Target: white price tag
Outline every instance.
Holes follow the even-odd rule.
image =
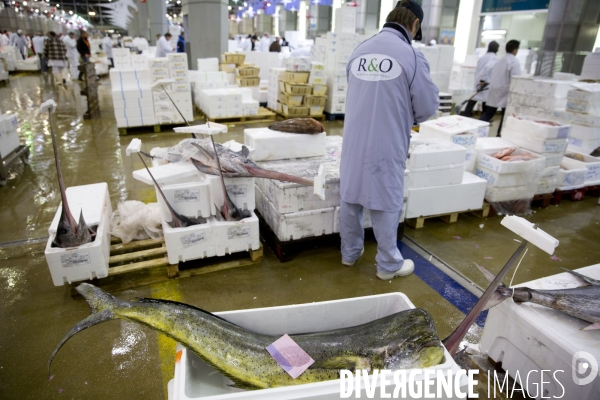
[[[78,252],[76,253],[69,253],[61,255],[61,263],[63,267],[74,267],[83,265],[87,265],[91,264],[91,260],[89,252]]]
[[[183,248],[187,248],[193,246],[194,246],[205,241],[206,237],[205,232],[196,232],[183,236],[180,238]]]
[[[249,237],[250,236],[251,228],[249,227],[243,227],[239,226],[241,227],[232,227],[228,228],[227,233],[228,239],[234,239],[238,238]]]
[[[175,203],[190,202],[199,202],[200,190],[185,189],[181,189],[179,190],[175,190],[174,193],[175,200],[174,201]]]

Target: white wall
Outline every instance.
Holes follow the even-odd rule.
[[[547,16],[547,12],[539,12],[535,13],[530,13],[503,15],[500,29],[507,29],[506,39],[509,40],[515,39],[522,42],[521,47],[539,47],[543,36]]]

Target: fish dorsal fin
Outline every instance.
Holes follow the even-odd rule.
[[[596,286],[600,286],[600,280],[597,280],[586,276],[577,272],[559,266],[558,268],[559,268],[577,277],[585,283],[584,287],[585,286],[591,285]]]
[[[309,367],[311,369],[345,369],[353,371],[360,369],[367,370],[371,371],[371,361],[367,358],[356,356],[335,356],[321,360],[318,360]]]
[[[207,314],[215,318],[226,322],[233,325],[238,326],[238,325],[229,321],[210,312],[200,308],[187,304],[175,301],[159,299],[149,298],[137,298],[137,301],[140,303],[166,304],[170,304],[188,308]]]
[[[250,152],[248,148],[244,145],[242,146],[241,155],[247,158],[248,157]]]
[[[586,331],[589,330],[600,330],[600,322],[595,322],[593,324],[581,329],[582,330]]]
[[[474,263],[486,278],[490,284],[491,283],[492,283],[495,278],[495,275],[490,271],[476,263]],[[507,286],[502,283],[498,286],[505,287]]]

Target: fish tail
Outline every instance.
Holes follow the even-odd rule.
[[[127,303],[125,301],[118,299],[97,287],[86,283],[81,283],[76,289],[86,300],[91,310],[91,314],[83,320],[76,324],[58,344],[50,356],[48,363],[48,373],[50,374],[51,364],[55,356],[63,345],[72,337],[76,334],[90,327],[106,321],[119,318],[112,311],[117,307]]]

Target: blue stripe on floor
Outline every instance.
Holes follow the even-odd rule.
[[[404,258],[412,259],[415,264],[415,274],[437,292],[445,299],[452,304],[462,312],[466,314],[471,310],[479,298],[466,289],[453,279],[405,244],[398,240],[398,246]],[[483,327],[488,313],[487,310],[480,313],[475,322],[481,327]]]

